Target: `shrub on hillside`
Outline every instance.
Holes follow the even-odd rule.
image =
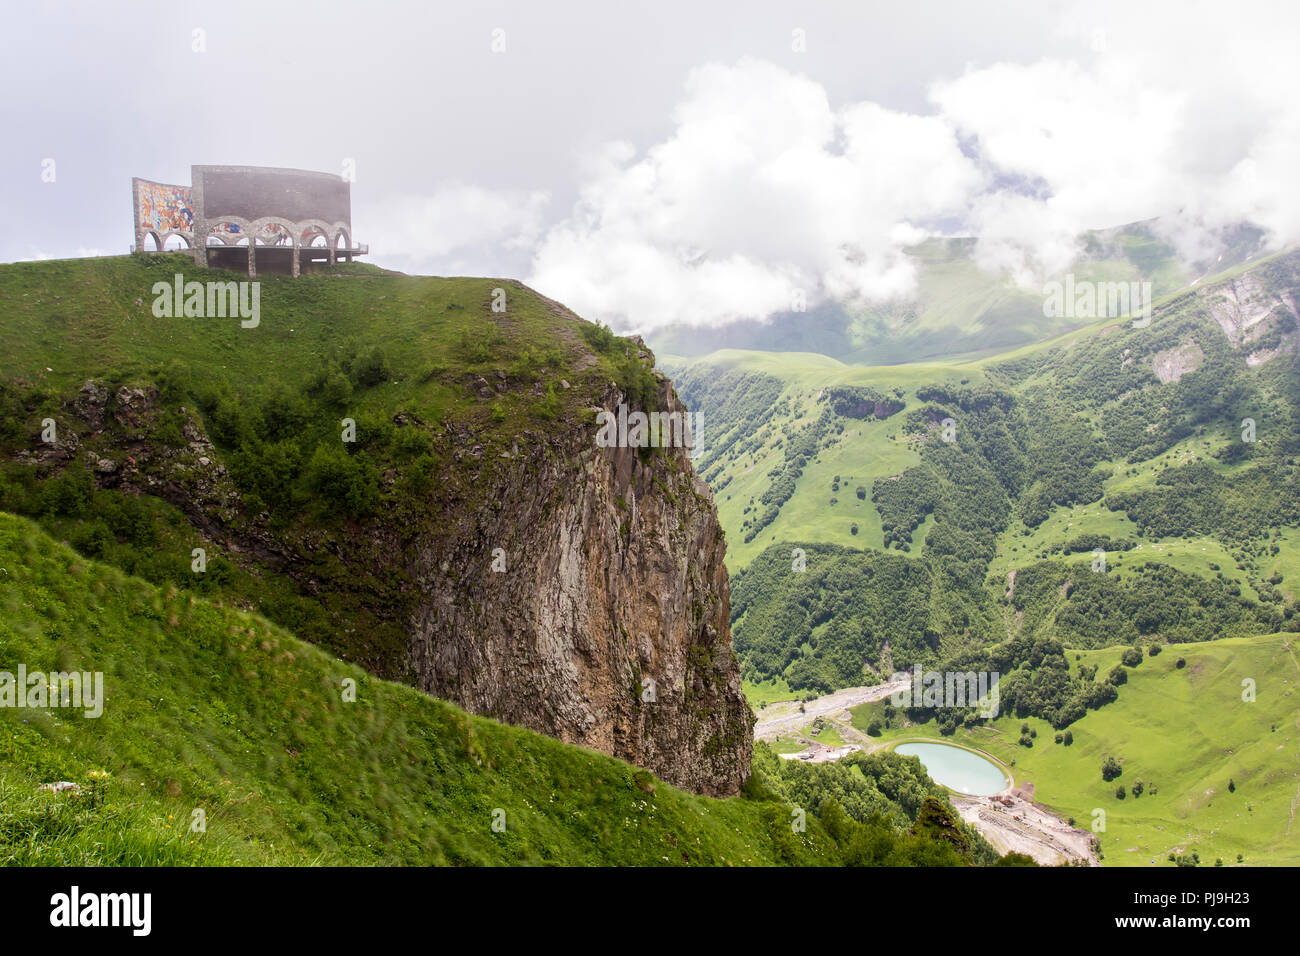
[[[391,376],[392,372],[384,353],[376,346],[367,351],[364,355],[358,357],[352,362],[351,378],[359,387],[368,388],[380,384]]]
[[[327,504],[338,508],[352,516],[359,517],[371,514],[378,506],[379,497],[375,469],[365,459],[351,456],[336,443],[322,443],[317,446],[307,467],[307,482],[309,487],[320,495]]]

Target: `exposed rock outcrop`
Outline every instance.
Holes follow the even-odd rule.
[[[1286,292],[1267,288],[1256,275],[1247,272],[1241,276],[1216,284],[1203,293],[1211,314],[1234,346],[1241,346],[1249,343],[1259,332],[1258,325],[1276,316],[1300,317],[1295,303]]]
[[[515,453],[509,467],[496,470],[485,513],[459,515],[452,528],[424,538],[411,555],[422,594],[412,625],[412,664],[422,688],[470,709],[627,759],[688,790],[716,795],[734,794],[749,773],[753,717],[743,697],[729,630],[729,589],[724,561],[725,543],[708,487],[694,474],[686,449],[597,448],[595,424],[585,423],[550,446],[549,454]],[[669,384],[661,378],[657,406],[670,412],[685,412]],[[602,407],[613,412],[625,397],[611,386]]]
[[[330,600],[315,571],[321,558],[395,582],[387,604],[379,594],[368,606],[374,615],[400,625],[406,636],[405,650],[389,645],[353,657],[379,674],[404,679],[470,710],[626,759],[687,790],[714,795],[735,794],[750,772],[753,716],[744,698],[730,635],[725,543],[708,487],[695,475],[685,448],[597,447],[595,417],[557,421],[545,434],[485,435],[452,423],[433,435],[443,473],[419,511],[433,518],[414,528],[387,514],[329,529],[280,527],[250,515],[199,418],[181,406],[179,434],[171,446],[156,439],[163,415],[156,388],[87,383],[64,405],[80,421],[60,426],[60,442],[23,455],[53,467],[88,467],[99,486],[159,496],[177,506],[203,535],[240,560],[252,561],[254,574],[283,573],[296,581],[302,593]],[[660,375],[650,407],[681,414],[685,411],[668,381]],[[598,406],[613,411],[626,399],[615,385],[586,392]],[[400,428],[428,428],[415,417],[401,412],[392,421]],[[79,448],[79,429],[90,443]]]
[[[1269,265],[1271,282],[1262,281],[1259,275],[1249,272],[1209,287],[1201,293],[1212,315],[1234,348],[1246,353],[1245,362],[1251,367],[1262,365],[1282,354],[1295,352],[1300,346],[1300,331],[1296,328],[1300,316],[1295,297],[1296,264],[1292,255]],[[1286,274],[1289,270],[1292,289],[1287,289]]]
[[[1204,359],[1204,351],[1193,340],[1175,348],[1164,350],[1155,354],[1152,360],[1154,373],[1162,383],[1177,382],[1186,374],[1200,368]]]

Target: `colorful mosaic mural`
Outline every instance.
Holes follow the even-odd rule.
[[[193,214],[190,187],[170,185],[141,181],[138,187],[139,207],[139,217],[142,228],[155,230],[161,236],[171,232],[193,233]]]
[[[257,238],[265,243],[276,245],[292,244],[293,239],[292,234],[287,228],[277,223],[265,223],[257,234]],[[244,231],[241,226],[235,223],[227,222],[220,222],[211,228],[211,233],[243,237]]]

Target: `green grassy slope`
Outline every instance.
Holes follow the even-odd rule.
[[[1006,864],[960,820],[918,762],[889,754],[854,766],[788,764],[760,744],[755,753],[755,774],[738,797],[720,800],[686,794],[617,759],[477,716],[338,660],[260,617],[170,587],[161,589],[77,554],[26,520],[0,511],[0,675],[103,671],[102,715],[88,717],[80,706],[0,707],[0,865],[863,865],[896,866]],[[45,791],[54,782],[74,782],[80,790]]]
[[[86,718],[80,710],[0,708],[0,862],[11,864],[699,864],[838,863],[834,847],[813,818],[806,833],[791,832],[789,808],[780,802],[746,799],[716,800],[685,794],[618,760],[479,717],[339,661],[264,620],[172,589],[160,589],[78,555],[23,519],[0,513],[0,671],[103,671],[107,698],[101,718]],[[99,796],[37,793],[41,783],[65,780],[91,787],[91,770],[110,773]],[[195,808],[206,811],[206,833],[190,832]],[[343,701],[344,680],[356,681],[356,702]],[[505,831],[491,829],[496,809],[504,811]]]
[[[1269,358],[1272,348],[1296,342],[1295,320],[1285,303],[1296,294],[1299,258],[1293,250],[1239,266],[1159,304],[1149,328],[1103,321],[1037,345],[978,360],[866,368],[815,355],[726,351],[695,361],[666,359],[685,401],[704,412],[707,428],[696,468],[712,486],[727,537],[736,647],[749,681],[783,677],[792,690],[827,690],[1022,634],[1055,636],[1078,647],[1118,641],[1181,642],[1290,629],[1296,626],[1292,570],[1300,566],[1300,493],[1295,421],[1300,421],[1300,370],[1293,349]],[[900,554],[925,581],[894,609],[863,596],[884,571],[880,554]],[[1279,303],[1239,344],[1224,335],[1220,294],[1257,296],[1248,309]],[[1197,351],[1197,364],[1174,381],[1155,374],[1159,357],[1187,347]],[[845,389],[886,401],[892,407],[836,404]],[[1106,551],[1106,575],[1089,576],[1092,551]],[[1258,420],[1258,442],[1242,442],[1241,421]],[[955,421],[955,441],[942,440],[940,420]],[[798,548],[809,561],[806,575],[797,571]],[[1020,575],[1013,599],[1007,594],[1012,572]]]
[[[5,305],[4,323],[0,323],[0,349],[6,357],[5,373],[57,391],[78,387],[86,377],[112,373],[120,380],[146,375],[174,360],[189,366],[200,379],[224,377],[234,389],[298,381],[357,342],[384,350],[394,373],[373,390],[357,395],[359,410],[411,402],[433,410],[446,406],[469,411],[473,399],[448,389],[441,379],[476,368],[474,356],[460,347],[463,335],[478,336],[493,354],[513,354],[505,345],[540,341],[560,327],[580,325],[576,319],[564,320],[546,300],[514,282],[499,279],[414,277],[374,270],[348,272],[342,265],[333,272],[294,279],[282,276],[261,276],[260,324],[244,329],[236,318],[155,318],[153,284],[172,281],[177,272],[189,280],[246,280],[246,275],[196,268],[188,254],[174,253],[11,264],[0,267],[0,299]],[[506,289],[506,312],[491,312],[492,289]],[[431,364],[438,366],[436,381],[422,378]],[[485,328],[484,318],[495,315],[496,329]]]
[[[616,339],[518,283],[499,279],[412,277],[352,265],[302,277],[262,277],[258,326],[244,329],[237,318],[155,317],[153,288],[178,274],[201,282],[243,279],[234,273],[197,269],[184,254],[158,254],[0,265],[0,355],[0,508],[36,517],[79,548],[156,582],[180,584],[188,575],[190,549],[202,545],[218,574],[209,589],[229,601],[255,607],[301,636],[387,677],[403,677],[408,604],[417,589],[385,533],[400,541],[439,534],[482,505],[498,472],[514,467],[523,447],[539,465],[555,452],[549,440],[593,421],[592,398],[614,380],[643,393],[651,373],[626,340]],[[110,395],[99,423],[82,413],[79,388],[92,378]],[[118,420],[118,394],[135,387],[148,395],[134,425]],[[42,460],[42,421],[52,418],[70,454]],[[94,496],[83,488],[99,455],[119,465]],[[355,421],[356,442],[340,442],[344,418]],[[209,437],[215,446],[195,451],[194,437]],[[287,560],[262,560],[273,551]]]
[[[811,541],[855,547],[883,547],[880,515],[868,498],[875,480],[898,474],[920,460],[902,434],[902,415],[883,420],[847,421],[843,432],[827,438],[798,480],[795,494],[783,505],[777,518],[750,541],[743,528],[747,512],[771,485],[771,473],[783,461],[784,437],[816,418],[821,408],[819,399],[825,388],[838,386],[863,387],[898,393],[910,407],[917,405],[915,389],[934,382],[983,383],[984,372],[956,362],[882,367],[850,366],[812,353],[772,353],[725,351],[690,364],[673,355],[660,360],[671,373],[684,399],[706,409],[703,447],[695,468],[711,482],[721,522],[729,532],[727,562],[733,573],[745,567],[761,550],[777,541]],[[699,390],[704,381],[716,381],[720,372],[739,376],[751,372],[778,380],[784,405],[769,411],[763,428],[751,435],[724,414],[716,414]],[[713,453],[720,441],[734,431],[744,433],[745,453],[733,462]],[[867,500],[857,499],[855,490],[860,484],[868,490]],[[831,490],[835,476],[841,477],[840,491]]]
[[[1168,853],[1198,853],[1202,865],[1235,864],[1239,853],[1247,865],[1300,865],[1300,678],[1296,634],[1282,634],[1171,646],[1132,669],[1115,702],[1087,714],[1070,726],[1071,745],[1054,743],[1056,731],[1043,720],[1007,714],[977,727],[959,729],[950,739],[982,749],[1011,765],[1018,785],[1033,784],[1035,800],[1091,829],[1096,809],[1105,811],[1105,830],[1099,834],[1105,865],[1169,865]],[[1119,648],[1068,653],[1073,666],[1097,664],[1103,674],[1119,663]],[[883,732],[881,741],[941,734],[933,721],[905,727],[898,723]],[[854,710],[854,724],[863,730],[884,711],[881,704],[868,704]],[[1101,777],[1102,761],[1111,754],[1121,761],[1122,775],[1108,784]],[[1038,732],[1031,749],[1018,745],[1023,722]],[[1254,702],[1244,700],[1243,681],[1253,681]],[[1145,792],[1135,798],[1131,791],[1135,781],[1142,780]],[[1115,795],[1119,784],[1127,788],[1124,800]]]

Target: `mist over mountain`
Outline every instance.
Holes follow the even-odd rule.
[[[1050,637],[1072,648],[1156,640],[1176,643],[1299,628],[1286,572],[1298,558],[1288,532],[1298,518],[1296,480],[1300,259],[1292,252],[1237,266],[1160,301],[1151,319],[1101,320],[1066,338],[991,358],[869,368],[812,355],[723,352],[674,367],[680,393],[712,423],[711,441],[695,464],[712,487],[732,543],[728,560],[735,579],[732,612],[738,652],[747,677],[826,692],[1012,640]],[[1109,574],[1078,573],[1098,553]],[[807,557],[807,573],[790,573],[794,548]]]
[[[1045,314],[1046,281],[1070,281],[1114,283],[1150,282],[1153,298],[1168,296],[1208,276],[1266,253],[1265,235],[1258,228],[1244,224],[1225,232],[1223,248],[1205,261],[1184,263],[1174,245],[1160,237],[1154,223],[1142,223],[1088,233],[1078,240],[1083,255],[1067,271],[1036,285],[1021,285],[978,265],[978,239],[930,239],[905,251],[918,273],[916,293],[874,305],[823,302],[798,311],[783,311],[761,320],[744,320],[716,326],[671,325],[651,331],[647,340],[662,354],[693,358],[723,349],[814,352],[853,364],[886,365],[992,353],[1042,341],[1092,322],[1093,315]]]

